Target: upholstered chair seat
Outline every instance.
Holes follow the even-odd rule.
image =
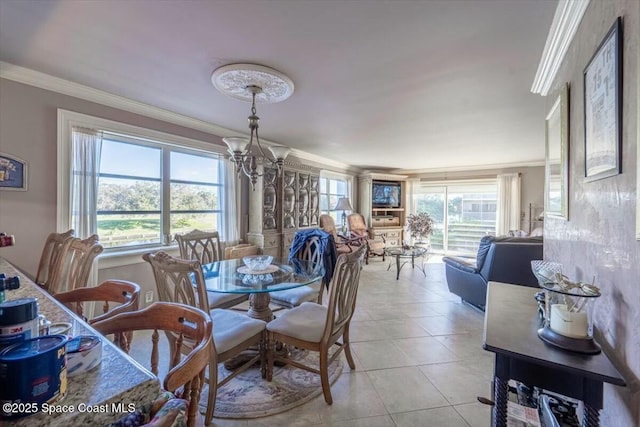
[[[261,333],[265,329],[266,323],[261,320],[251,318],[245,314],[224,309],[211,309],[210,315],[214,325],[214,330],[213,339],[217,353],[223,353],[239,345],[254,336]]]
[[[322,288],[322,281],[320,280],[310,285],[307,285],[281,291],[270,292],[270,296],[273,301],[278,304],[282,303],[282,305],[289,307],[294,307],[299,305],[306,301],[313,301],[317,300]]]
[[[326,325],[327,311],[329,307],[310,302],[304,302],[297,308],[284,313],[280,316],[269,323],[269,330],[275,333],[279,333],[286,334],[293,338],[311,342],[319,342],[322,337]]]

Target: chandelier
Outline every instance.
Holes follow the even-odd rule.
[[[294,87],[293,82],[285,75],[271,68],[253,64],[231,64],[216,69],[212,75],[212,81],[216,89],[229,96],[246,101],[251,101],[251,113],[248,117],[250,137],[226,137],[222,140],[227,146],[238,175],[242,172],[248,177],[254,190],[259,177],[263,176],[264,172],[258,174],[258,164],[263,161],[269,162],[275,169],[280,176],[285,159],[291,150],[287,147],[280,145],[268,145],[271,156],[266,154],[260,141],[258,132],[259,124],[256,107],[256,102],[269,103],[275,103],[285,100],[293,93]]]

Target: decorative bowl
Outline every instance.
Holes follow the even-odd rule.
[[[560,263],[542,260],[531,260],[531,268],[534,275],[537,279],[540,286],[545,283],[552,283],[556,282],[556,273],[562,273],[562,264]]]
[[[273,256],[269,255],[257,255],[255,256],[247,256],[243,257],[243,261],[247,268],[252,271],[264,270],[270,265],[273,260]]]

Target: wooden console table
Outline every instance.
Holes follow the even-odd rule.
[[[537,331],[540,326],[534,294],[539,290],[528,287],[489,281],[487,297],[483,342],[483,348],[496,354],[494,376],[494,394],[495,404],[492,417],[493,426],[506,426],[507,416],[508,381],[512,379],[577,399],[584,402],[583,427],[599,426],[599,412],[603,404],[603,382],[621,386],[627,385],[620,374],[604,353],[593,355],[584,355],[563,350],[544,343],[537,335]]]

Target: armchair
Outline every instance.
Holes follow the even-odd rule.
[[[365,263],[368,264],[369,255],[377,255],[382,256],[382,260],[385,261],[385,255],[384,251],[386,243],[384,239],[380,240],[376,240],[371,238],[363,216],[358,213],[352,213],[347,217],[350,233],[350,237],[354,237],[362,239],[367,246],[367,250],[365,254]]]
[[[365,243],[361,237],[349,237],[339,234],[338,234],[333,217],[323,213],[320,217],[320,228],[324,231],[332,235],[336,246],[336,251],[337,255],[345,253],[351,253],[358,247]]]
[[[471,258],[443,257],[447,282],[449,291],[461,297],[465,301],[479,308],[484,310],[488,281],[496,281],[534,287],[539,285],[531,270],[530,261],[543,258],[543,237],[525,237],[527,238],[485,236],[481,240],[475,261]]]

